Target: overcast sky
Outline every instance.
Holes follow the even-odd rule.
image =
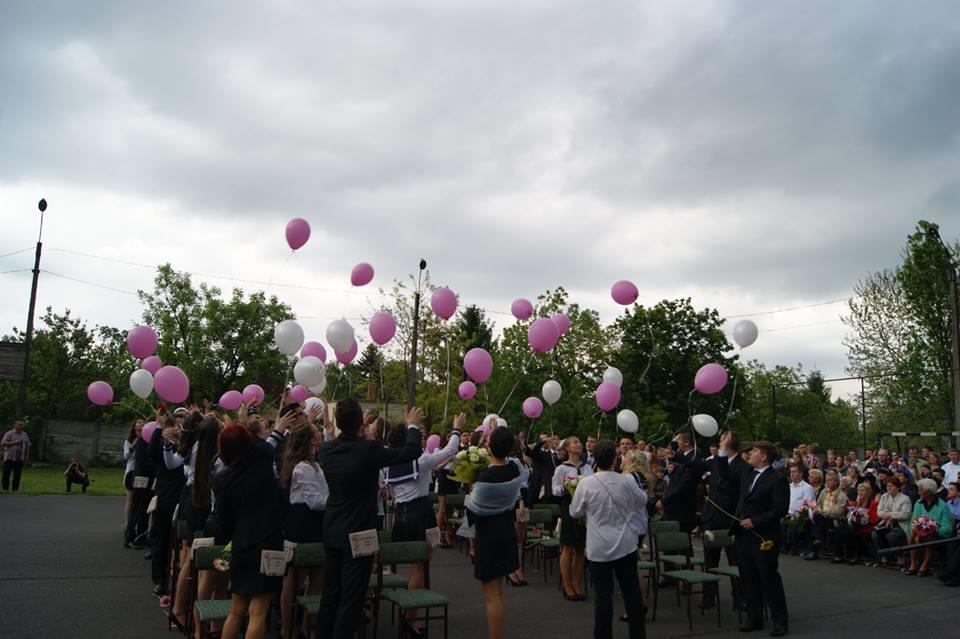
[[[273,283],[268,289],[292,305],[310,337],[321,338],[330,317],[359,315],[381,300],[374,288],[348,294],[352,264],[369,260],[380,286],[415,269],[419,257],[428,259],[433,281],[451,286],[467,302],[484,306],[501,328],[508,323],[510,302],[560,285],[608,321],[618,312],[608,289],[617,278],[636,281],[644,304],[684,295],[729,317],[843,299],[866,273],[895,265],[907,235],[921,216],[940,223],[945,239],[960,234],[960,15],[950,3],[930,2],[479,2],[444,2],[252,3],[4,2],[0,11],[0,255],[33,246],[38,228],[37,199],[48,199],[38,310],[69,308],[92,323],[129,327],[141,314],[134,290],[151,288],[152,269],[82,256],[75,252],[148,265],[170,261],[179,270]],[[772,365],[801,363],[831,376],[845,373],[843,303],[754,316],[763,333],[747,354]],[[0,274],[0,332],[24,326],[31,274],[25,271]],[[283,238],[285,223],[298,215],[313,225],[311,241],[292,258]],[[32,250],[0,259],[0,272],[32,267]],[[229,287],[230,279],[197,279]]]

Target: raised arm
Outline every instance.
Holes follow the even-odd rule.
[[[372,460],[377,469],[417,459],[421,453],[421,436],[418,425],[422,417],[422,413],[418,408],[414,407],[405,414],[406,423],[408,424],[407,439],[403,446],[394,448],[386,448],[376,443],[372,448]]]
[[[421,455],[419,459],[419,464],[421,471],[429,470],[442,465],[454,457],[458,451],[460,445],[461,431],[466,422],[466,415],[463,412],[454,419],[453,430],[447,444],[443,449]]]

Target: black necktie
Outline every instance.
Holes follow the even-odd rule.
[[[761,473],[761,471],[757,469],[754,469],[750,487],[748,491],[748,495],[752,493],[755,487],[758,478]]]

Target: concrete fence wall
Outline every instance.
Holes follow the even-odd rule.
[[[82,463],[101,466],[112,465],[119,466],[124,464],[122,456],[123,443],[129,431],[129,425],[97,423],[60,420],[46,420],[30,435],[33,444],[32,459],[48,462],[65,462],[71,457],[77,457]]]

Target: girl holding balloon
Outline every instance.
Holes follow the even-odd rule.
[[[582,593],[585,558],[586,531],[585,524],[573,518],[569,512],[576,483],[584,477],[592,475],[593,471],[589,464],[582,460],[583,446],[578,437],[572,436],[563,441],[560,449],[566,453],[566,461],[557,466],[552,479],[552,491],[554,496],[560,498],[561,514],[560,542],[562,547],[560,559],[561,587],[565,599],[572,601],[584,601],[587,597]]]
[[[133,482],[135,474],[135,467],[134,446],[141,433],[145,422],[141,419],[137,419],[131,424],[128,436],[123,443],[123,458],[125,463],[124,486],[126,490],[126,498],[123,521],[125,530],[128,521],[133,499]]]

